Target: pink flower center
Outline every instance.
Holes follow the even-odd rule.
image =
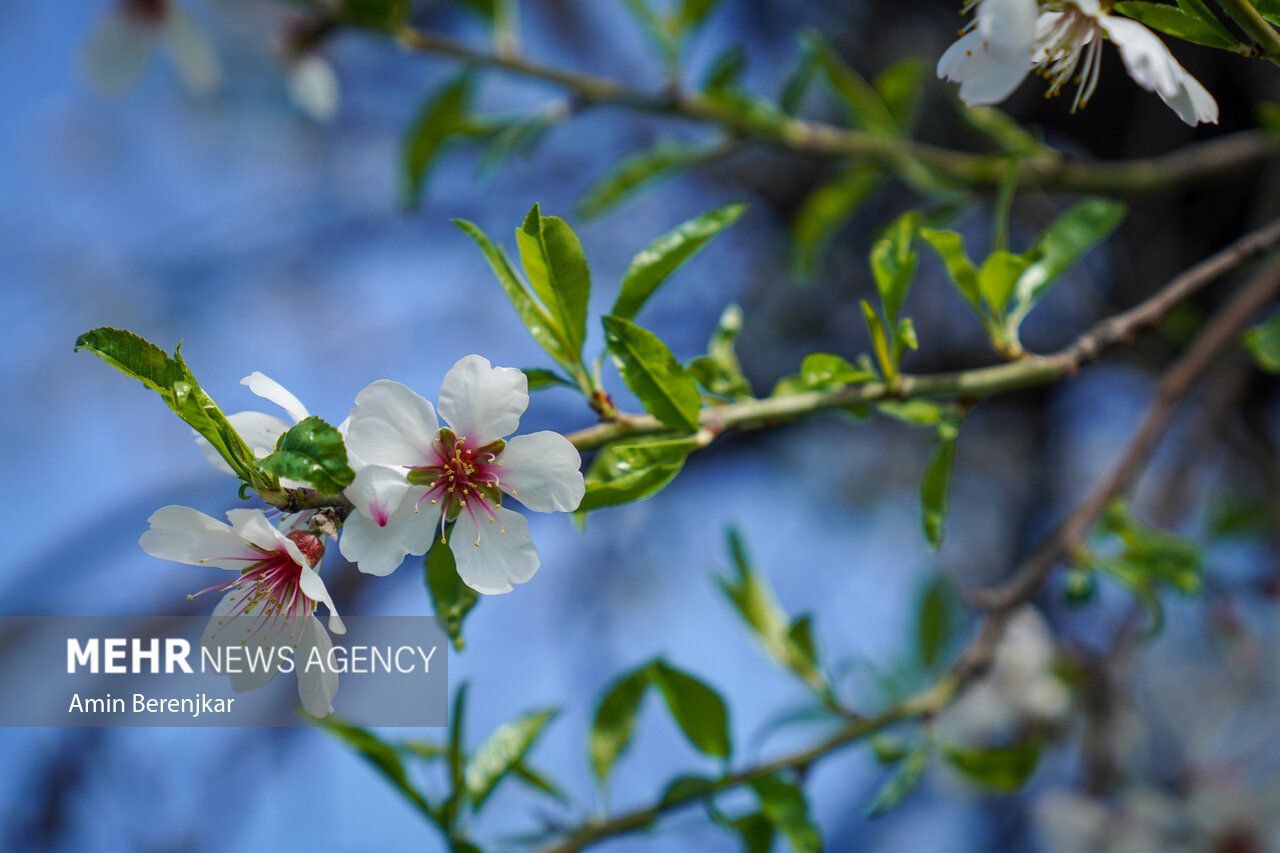
[[[298,626],[290,633],[299,633],[303,618],[315,610],[316,602],[305,595],[300,588],[302,566],[283,548],[269,551],[253,546],[261,555],[261,559],[243,558],[251,564],[231,581],[206,588],[188,596],[190,600],[208,592],[223,592],[239,590],[229,598],[231,607],[217,621],[219,627],[248,615],[255,617],[248,621],[241,642],[262,631],[274,635],[292,625]],[[286,537],[294,543],[312,566],[318,565],[324,554],[324,545],[318,537],[306,531],[292,531]],[[211,636],[216,637],[220,629]]]
[[[499,532],[503,533],[496,510],[500,506],[503,486],[501,455],[506,443],[500,440],[478,448],[465,436],[456,436],[450,429],[443,429],[430,450],[431,464],[411,468],[410,482],[426,486],[426,490],[417,503],[427,500],[441,506],[441,540],[445,542],[445,524],[466,515],[471,520],[476,532],[475,545],[479,545],[483,519],[499,528]],[[508,488],[512,495],[516,490]]]

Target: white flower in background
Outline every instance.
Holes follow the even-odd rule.
[[[280,436],[290,428],[290,424],[277,416],[254,411],[245,411],[229,415],[228,420],[253,451],[259,459],[272,453]],[[255,394],[274,403],[284,410],[295,424],[309,416],[308,410],[295,396],[273,379],[255,371],[241,380],[241,384],[246,386]],[[192,430],[196,442],[211,465],[216,469],[229,475],[235,475],[232,470],[208,441]]]
[[[139,546],[154,556],[190,565],[211,566],[235,572],[234,579],[201,590],[190,597],[216,591],[226,593],[214,610],[202,638],[202,646],[244,646],[250,649],[293,648],[300,700],[312,716],[328,715],[338,684],[338,674],[305,667],[315,649],[324,660],[332,646],[328,632],[315,615],[318,603],[328,608],[328,629],[338,634],[346,630],[316,569],[325,551],[320,538],[299,529],[285,534],[272,525],[259,509],[239,509],[228,511],[229,525],[189,507],[170,505],[155,512],[149,519],[150,528],[140,537]],[[277,667],[261,668],[256,671],[230,675],[234,689],[241,693],[264,685],[277,674]]]
[[[194,18],[170,0],[118,0],[115,6],[101,21],[84,46],[82,58],[85,70],[92,82],[108,94],[119,93],[136,81],[159,45],[163,45],[169,54],[185,87],[194,94],[206,94],[217,88],[221,81],[221,67],[212,44]]]
[[[965,7],[966,11],[976,5],[976,14],[961,36],[941,57],[937,66],[937,76],[960,84],[960,98],[970,106],[994,104],[1004,100],[1019,86],[1032,69],[1032,57],[1035,47],[1038,10],[1036,0],[977,0],[976,4],[971,0]]]
[[[1095,90],[1100,72],[1103,39],[1109,40],[1116,45],[1129,75],[1143,89],[1154,92],[1188,125],[1218,122],[1218,105],[1206,89],[1180,65],[1160,39],[1142,24],[1124,17],[1108,14],[1098,0],[1064,0],[1048,4],[1038,23],[1034,65],[1049,82],[1049,95],[1057,94],[1073,79],[1078,80],[1072,110],[1085,106]]]
[[[325,123],[331,120],[337,111],[340,99],[339,83],[331,65],[325,58],[314,53],[309,53],[290,60],[288,71],[288,92],[295,105],[316,122]]]
[[[1051,725],[1060,721],[1069,709],[1070,696],[1065,686],[1052,670],[1055,654],[1053,638],[1047,623],[1035,608],[1026,605],[1010,616],[986,674],[961,695],[940,717],[937,729],[945,739],[964,744],[976,744],[1006,737],[1026,725]]]
[[[540,565],[524,516],[501,505],[504,494],[515,498],[528,509],[541,512],[572,511],[578,507],[585,490],[579,453],[564,436],[547,430],[503,440],[515,430],[528,404],[527,377],[518,369],[492,367],[487,359],[473,354],[458,361],[447,373],[441,387],[440,412],[450,425],[442,429],[431,404],[406,386],[389,380],[375,381],[360,392],[351,413],[347,438],[352,456],[361,462],[355,480],[344,492],[357,509],[346,520],[340,542],[341,553],[367,573],[386,576],[408,556],[425,554],[434,536],[443,537],[447,523],[455,522],[448,539],[462,581],[483,594],[505,593],[532,577]]]

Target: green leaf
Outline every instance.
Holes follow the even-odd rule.
[[[1014,792],[1022,788],[1037,767],[1042,749],[1038,744],[1021,744],[1012,746],[981,748],[972,748],[950,745],[944,746],[943,753],[946,760],[969,780],[984,787],[1007,793]]]
[[[671,274],[694,256],[723,230],[737,221],[747,209],[744,203],[732,203],[692,218],[657,238],[633,258],[623,278],[619,294],[609,314],[631,320],[646,302]]]
[[[818,69],[815,46],[812,40],[803,35],[799,38],[800,52],[795,64],[783,80],[778,99],[778,107],[784,115],[793,116],[799,111]]]
[[[873,167],[857,165],[847,169],[833,181],[819,186],[808,195],[801,204],[791,224],[792,270],[794,276],[801,281],[808,281],[816,274],[822,257],[833,236],[851,218],[867,199],[884,183],[885,177],[882,171]]]
[[[1232,33],[1217,17],[1203,0],[1177,0],[1178,7],[1188,14],[1214,29],[1222,38],[1235,42],[1236,38]]]
[[[343,22],[349,25],[381,30],[393,31],[407,23],[410,10],[409,0],[341,0],[341,17]]]
[[[923,473],[920,486],[923,530],[930,547],[936,550],[942,544],[947,507],[951,472],[954,460],[957,431],[955,424],[945,419],[939,425],[937,443]]]
[[[307,482],[323,494],[336,495],[352,482],[355,475],[349,464],[343,437],[336,428],[317,416],[309,416],[293,426],[278,439],[274,452],[258,462],[261,468],[279,477]]]
[[[529,713],[496,729],[476,750],[465,770],[465,782],[470,800],[475,811],[480,811],[495,787],[518,767],[545,727],[558,712],[554,709],[544,709]]]
[[[965,249],[962,235],[954,231],[934,229],[925,227],[920,229],[919,234],[935,251],[942,261],[950,279],[958,291],[974,310],[982,313],[982,292],[979,284],[978,269],[969,258]]]
[[[916,644],[921,663],[928,669],[940,662],[942,654],[952,640],[956,626],[955,597],[945,579],[939,575],[926,585],[920,598],[917,615]]]
[[[918,784],[928,764],[930,752],[929,744],[925,743],[912,750],[901,762],[893,775],[877,794],[868,810],[868,817],[878,817],[895,808]]]
[[[1280,373],[1280,312],[1276,312],[1268,319],[1247,331],[1243,338],[1243,343],[1261,369],[1269,373]]]
[[[688,366],[690,373],[700,385],[712,394],[737,399],[751,398],[754,392],[742,371],[741,365],[736,353],[735,344],[742,325],[742,312],[739,306],[731,304],[725,308],[709,341],[707,354],[693,359]]]
[[[762,814],[781,832],[796,853],[816,853],[822,849],[821,835],[810,815],[807,799],[801,786],[774,775],[752,780],[751,786],[759,800]]]
[[[680,6],[675,16],[672,29],[678,33],[683,33],[696,28],[703,24],[718,4],[720,0],[680,0]]]
[[[513,776],[528,787],[545,795],[565,805],[569,804],[569,797],[560,787],[540,773],[522,763],[518,763],[513,770]]]
[[[1024,254],[1032,262],[1018,279],[1014,294],[1014,307],[1011,313],[1015,326],[1048,291],[1053,282],[1069,270],[1076,261],[1093,246],[1107,238],[1123,220],[1127,209],[1123,203],[1106,199],[1090,199],[1075,205],[1059,217],[1045,230],[1031,250]]]
[[[978,270],[978,279],[979,289],[985,302],[997,316],[1003,316],[1006,307],[1012,297],[1022,275],[1028,270],[1029,262],[1026,257],[1003,250],[996,250],[989,255]]]
[[[897,375],[897,365],[890,348],[889,339],[880,316],[867,300],[861,300],[860,305],[870,333],[873,350],[886,377],[890,379]]]
[[[854,124],[873,134],[883,136],[899,136],[900,129],[891,112],[874,87],[870,84],[840,58],[820,34],[815,31],[809,31],[806,36],[811,41],[815,58],[829,85],[845,106]]]
[[[403,207],[410,209],[415,208],[421,203],[424,184],[435,161],[451,137],[467,131],[470,126],[468,116],[472,87],[470,74],[463,73],[429,96],[420,109],[417,116],[409,128],[402,142],[400,195]]]
[[[878,404],[878,408],[881,413],[913,426],[936,427],[949,416],[949,411],[943,404],[921,398],[906,400],[888,400]]]
[[[424,561],[424,578],[437,621],[448,636],[457,650],[462,651],[464,644],[462,633],[463,622],[478,600],[478,594],[463,582],[458,574],[451,549],[437,537],[433,537],[433,542]]]
[[[259,469],[254,454],[210,396],[205,393],[182,358],[179,345],[171,358],[159,348],[132,332],[106,327],[99,327],[80,335],[75,342],[75,351],[86,349],[126,375],[138,380],[146,387],[157,393],[169,408],[210,443],[240,479],[254,489],[273,488],[278,484],[274,476]]]
[[[651,664],[650,678],[660,691],[673,718],[689,742],[703,754],[727,760],[731,753],[727,708],[718,693],[696,677],[675,668],[660,659]]]
[[[728,822],[728,827],[739,836],[742,846],[743,853],[772,853],[775,837],[775,827],[763,813],[753,813],[735,818]]]
[[[649,497],[661,490],[678,474],[688,453],[696,447],[696,442],[688,438],[616,443],[605,447],[594,459],[585,476],[586,492],[577,512],[583,514],[596,509],[628,503]]]
[[[577,207],[579,215],[585,218],[592,218],[607,211],[643,187],[661,178],[665,178],[694,167],[719,151],[720,144],[692,143],[663,140],[653,147],[625,159],[589,188]]]
[[[399,793],[421,813],[434,820],[431,809],[424,797],[410,782],[399,753],[395,747],[379,738],[369,730],[345,723],[333,715],[322,718],[309,718],[313,724],[323,729],[355,750]]]
[[[1116,12],[1138,21],[1148,27],[1179,39],[1215,48],[1230,49],[1237,45],[1237,40],[1182,9],[1164,4],[1128,0],[1128,2],[1117,2],[1113,8]]]
[[[580,369],[580,360],[566,339],[565,332],[544,305],[538,301],[518,276],[506,254],[477,226],[467,220],[453,219],[453,223],[476,242],[516,311],[517,315],[539,345],[561,365],[571,370]]]
[[[743,620],[753,631],[769,656],[815,690],[827,691],[827,683],[818,666],[817,655],[812,642],[808,620],[791,621],[779,604],[766,578],[751,565],[739,532],[731,527],[727,532],[728,546],[735,573],[731,578],[716,578],[719,588]]]
[[[579,239],[565,221],[555,216],[542,216],[539,204],[534,204],[516,234],[519,251],[526,276],[534,292],[557,320],[557,325],[562,331],[569,354],[578,362],[585,335],[587,309],[591,286],[590,271]]]
[[[715,779],[695,774],[681,774],[670,781],[664,789],[663,793],[659,799],[664,804],[680,802],[703,797],[716,791]]]
[[[634,734],[635,723],[639,708],[650,683],[650,666],[646,664],[615,679],[606,689],[593,718],[589,742],[591,761],[597,779],[602,783],[607,779],[614,763],[629,746]]]
[[[608,349],[625,383],[649,412],[665,424],[674,428],[691,431],[697,430],[701,396],[692,377],[657,336],[628,319],[605,315],[602,319]]]
[[[895,62],[875,77],[873,84],[874,88],[887,108],[897,127],[905,130],[913,125],[923,90],[923,85],[928,75],[928,65],[918,58],[908,57]]]
[[[552,370],[541,368],[521,368],[527,379],[529,392],[556,386],[562,386],[576,389],[577,387],[572,380]]]
[[[738,88],[747,64],[747,55],[741,46],[735,45],[726,49],[716,56],[703,76],[702,90],[710,91]]]
[[[874,373],[852,364],[839,355],[822,352],[815,352],[806,356],[801,364],[800,377],[804,387],[813,390],[836,390],[850,385],[861,384],[872,381],[876,378]]]
[[[464,737],[468,684],[464,681],[455,691],[449,717],[449,735],[446,755],[448,768],[449,794],[439,808],[438,821],[450,836],[452,841],[456,824],[466,796],[465,777],[466,756],[464,746],[465,741]]]
[[[909,211],[896,218],[873,244],[870,255],[870,265],[883,306],[885,318],[890,327],[896,326],[901,308],[914,277],[917,261],[917,253],[914,247],[916,233],[922,221],[921,215],[916,211]]]

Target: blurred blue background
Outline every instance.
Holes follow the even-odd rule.
[[[205,572],[152,559],[135,546],[150,512],[176,502],[216,514],[237,504],[231,482],[206,466],[185,428],[154,398],[71,345],[79,332],[103,324],[131,329],[168,348],[181,339],[189,364],[226,411],[264,408],[237,381],[257,369],[287,386],[315,413],[340,422],[356,392],[374,378],[400,379],[431,399],[455,359],[476,351],[500,365],[544,366],[475,248],[447,219],[470,218],[505,243],[533,200],[573,221],[591,258],[596,310],[608,307],[632,253],[683,219],[736,198],[752,202],[748,216],[674,278],[643,316],[683,359],[699,353],[727,302],[745,306],[745,367],[761,394],[816,348],[852,356],[866,347],[855,299],[866,292],[865,231],[911,201],[897,190],[877,198],[833,250],[824,279],[806,290],[788,282],[786,216],[820,167],[758,152],[649,190],[595,221],[572,217],[579,195],[619,157],[664,137],[693,138],[695,127],[597,108],[554,130],[540,150],[485,176],[471,152],[448,154],[433,175],[422,210],[406,215],[396,206],[398,144],[423,95],[455,70],[445,62],[402,54],[374,37],[343,36],[324,47],[341,83],[341,105],[328,125],[305,116],[289,98],[277,38],[288,21],[284,7],[240,0],[188,6],[214,39],[224,84],[207,98],[187,94],[159,55],[133,88],[108,99],[80,72],[82,47],[109,4],[10,3],[0,28],[0,311],[5,323],[3,462],[13,493],[0,613],[179,614],[201,624],[208,607],[183,596],[208,582]],[[655,500],[594,515],[580,534],[561,516],[530,519],[543,564],[536,578],[510,595],[483,600],[466,624],[467,651],[450,656],[451,681],[469,681],[471,742],[520,711],[550,704],[564,707],[532,759],[585,805],[593,799],[584,738],[593,701],[610,676],[657,653],[708,680],[729,697],[738,761],[806,742],[812,731],[761,736],[770,720],[804,702],[803,689],[767,661],[717,592],[712,577],[728,570],[722,534],[735,523],[791,612],[813,611],[827,660],[890,667],[907,657],[915,597],[926,574],[940,568],[966,584],[998,576],[1106,466],[1152,395],[1151,371],[1140,361],[1093,369],[1063,390],[980,406],[961,440],[946,547],[930,555],[919,532],[917,484],[930,436],[887,421],[856,425],[834,418],[717,443]],[[87,730],[0,731],[0,844],[11,849],[118,850],[437,849],[438,838],[359,758],[316,730]],[[1004,850],[1032,845],[1031,800],[1079,771],[1068,750],[1051,757],[1023,798],[987,800],[940,776],[889,819],[869,823],[862,814],[884,774],[866,749],[850,749],[818,766],[810,784],[814,812],[833,850]],[[695,70],[729,44],[744,44],[752,59],[747,82],[772,92],[793,55],[792,31],[816,25],[872,70],[901,55],[937,56],[960,22],[949,4],[909,4],[894,27],[878,29],[894,4],[725,1],[689,54]],[[1143,255],[1110,245],[1089,258],[1032,320],[1029,337],[1038,348],[1063,342],[1099,313],[1204,253],[1245,214],[1238,209],[1179,242],[1176,220]],[[532,55],[658,87],[659,63],[621,2],[524,3],[522,39]],[[612,806],[640,805],[679,771],[711,771],[652,701],[613,784]],[[925,341],[915,371],[982,360],[979,338],[932,264],[926,265],[909,305]],[[324,570],[346,611],[418,614],[429,606],[414,562],[387,579],[359,578],[332,547]],[[673,817],[656,834],[616,841],[611,850],[735,849],[735,842],[695,810]],[[534,828],[547,805],[505,785],[478,827],[484,839]],[[537,393],[521,429],[585,427],[592,415],[571,391]],[[553,99],[548,90],[490,74],[481,88],[480,107],[499,113]],[[1135,99],[1133,119],[1155,129],[1138,147],[1172,147],[1186,134],[1159,106]],[[483,44],[481,24],[443,3],[425,4],[426,22]],[[1029,236],[1058,203],[1031,196],[1014,224]],[[1100,103],[1077,139],[1048,130],[1064,148],[1088,149],[1108,108]],[[1246,571],[1274,554],[1237,547],[1221,559]],[[960,223],[981,242],[989,225],[980,205]],[[1194,621],[1160,642],[1196,645],[1201,627]],[[872,705],[877,695],[851,677],[849,696]],[[1147,208],[1132,227],[1140,238],[1159,221]],[[1107,595],[1098,612],[1121,613],[1125,597]]]

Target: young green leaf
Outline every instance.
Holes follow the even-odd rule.
[[[608,777],[614,763],[629,746],[634,734],[635,723],[639,708],[650,683],[650,666],[646,664],[617,678],[607,687],[594,715],[589,742],[591,762],[597,780],[603,783]]]
[[[874,373],[852,364],[841,356],[829,353],[816,352],[806,356],[802,362],[800,372],[800,380],[806,388],[813,390],[835,390],[849,385],[860,384],[872,381],[876,378]]]
[[[982,292],[979,284],[978,269],[969,258],[964,246],[963,238],[958,232],[925,227],[920,229],[919,234],[935,251],[943,263],[949,277],[958,291],[975,311],[982,311]]]
[[[1115,4],[1114,10],[1120,14],[1138,21],[1148,27],[1176,38],[1214,48],[1231,49],[1237,45],[1237,40],[1201,19],[1179,8],[1160,3],[1127,0]]]
[[[407,132],[402,143],[400,192],[402,205],[410,210],[420,204],[425,182],[435,161],[451,137],[468,130],[468,116],[472,87],[470,74],[462,73],[433,94],[425,101]]]
[[[232,470],[243,482],[256,489],[273,488],[278,484],[275,477],[259,468],[254,454],[210,396],[204,392],[181,356],[181,345],[171,358],[159,348],[132,332],[101,326],[79,336],[75,344],[75,351],[86,349],[126,375],[139,380],[144,386],[157,393],[169,408],[210,443]]]
[[[761,812],[784,836],[795,853],[818,853],[822,848],[821,834],[810,815],[807,798],[802,787],[775,775],[762,777],[751,782],[751,786],[760,802]]]
[[[477,226],[467,220],[453,219],[453,223],[477,243],[520,319],[538,344],[561,365],[571,370],[580,369],[580,361],[577,357],[557,319],[553,317],[546,307],[538,301],[519,277],[505,253]]]
[[[867,300],[861,300],[860,304],[871,338],[873,350],[884,374],[887,379],[891,379],[897,376],[897,364],[892,354],[888,335],[880,316]]]
[[[1015,792],[1024,786],[1038,765],[1041,749],[1038,744],[1022,744],[1013,746],[980,748],[971,748],[948,744],[943,750],[944,758],[969,780],[984,787],[1007,793]]]
[[[633,258],[623,278],[618,296],[610,312],[614,316],[631,319],[672,273],[693,257],[723,230],[737,221],[747,209],[744,203],[732,203],[692,218],[657,238]]]
[[[1277,312],[1265,321],[1247,331],[1243,338],[1243,343],[1261,369],[1269,373],[1280,373],[1280,312]]]
[[[956,104],[966,122],[975,130],[991,139],[1004,152],[1021,157],[1030,157],[1047,151],[1047,146],[1010,116],[997,108],[988,106],[967,107],[956,98]]]
[[[344,440],[336,428],[317,416],[309,416],[293,426],[278,439],[274,452],[258,462],[261,468],[279,477],[307,482],[323,494],[336,495],[353,481],[355,474],[349,465]]]
[[[926,538],[931,548],[936,549],[942,545],[951,473],[954,460],[957,431],[953,424],[945,422],[939,426],[937,443],[923,473],[920,486],[920,493],[922,512],[922,523]]]
[[[592,218],[609,210],[643,187],[661,178],[669,177],[695,166],[720,152],[721,144],[691,143],[664,140],[653,147],[625,159],[590,187],[579,203],[578,214],[585,218]]]
[[[689,742],[703,754],[728,760],[731,750],[727,708],[717,692],[695,677],[673,667],[660,659],[651,664],[650,679],[659,689],[673,718]]]
[[[920,598],[916,622],[916,644],[920,661],[925,668],[931,668],[939,662],[955,631],[955,598],[949,586],[941,576],[937,576],[926,585]]]
[[[570,355],[578,362],[585,337],[586,317],[591,285],[589,267],[579,239],[565,221],[557,217],[542,215],[538,204],[534,204],[516,234],[518,248],[526,276],[534,292],[557,320],[557,325],[562,331]]]
[[[456,649],[462,651],[464,644],[462,633],[462,623],[477,602],[478,594],[463,582],[458,574],[454,557],[449,547],[435,537],[424,561],[424,578],[437,621],[446,632]]]
[[[1015,325],[1021,321],[1047,292],[1055,280],[1068,271],[1073,264],[1092,247],[1107,238],[1122,221],[1126,213],[1126,207],[1123,203],[1106,199],[1090,199],[1075,205],[1055,220],[1042,234],[1032,249],[1024,254],[1032,262],[1019,278],[1014,291],[1014,306],[1010,314]]]
[[[742,372],[742,368],[737,356],[735,346],[743,321],[741,308],[733,303],[725,308],[709,341],[706,355],[697,357],[690,362],[689,371],[708,392],[724,397],[739,399],[750,398],[753,394],[750,384]]]
[[[874,78],[873,86],[890,113],[897,127],[905,130],[913,125],[928,73],[928,65],[918,58],[908,57],[893,63]]]
[[[894,774],[880,790],[867,810],[868,817],[878,817],[893,809],[918,785],[928,764],[930,753],[930,745],[926,742],[912,750],[900,763]]]
[[[746,624],[752,629],[770,657],[789,670],[813,689],[827,691],[827,683],[818,666],[808,622],[798,619],[792,622],[780,606],[766,578],[751,565],[740,535],[736,529],[730,528],[728,532],[728,545],[734,568],[733,578],[717,578],[718,586]]]
[[[387,31],[395,31],[407,21],[410,10],[409,0],[341,0],[341,21],[349,25]]]
[[[847,169],[833,180],[817,187],[802,202],[791,224],[791,266],[794,277],[802,282],[810,281],[818,270],[821,259],[832,238],[863,204],[885,182],[885,175],[879,168],[863,165],[856,165]]]
[[[624,318],[605,315],[602,319],[607,346],[624,381],[648,411],[665,424],[676,429],[695,431],[698,427],[700,397],[694,380],[660,339],[650,331]]]
[[[817,31],[809,31],[805,36],[810,40],[817,63],[834,93],[840,98],[854,124],[875,135],[895,136],[900,134],[900,129],[892,113],[875,88],[841,59]]]
[[[399,753],[395,747],[382,740],[369,730],[346,723],[333,715],[322,718],[309,718],[311,723],[323,729],[355,750],[408,801],[420,812],[434,821],[435,817],[425,798],[410,782]]]
[[[916,211],[909,211],[896,218],[873,245],[870,254],[870,265],[883,306],[885,318],[890,327],[896,326],[901,308],[914,277],[917,261],[917,253],[915,249],[915,235],[922,221],[921,215]]]
[[[649,497],[661,490],[680,472],[687,454],[697,446],[691,438],[632,441],[610,445],[599,452],[585,475],[586,492],[577,512],[583,514],[596,509],[628,503]]]
[[[998,316],[1003,316],[1006,308],[1022,275],[1028,270],[1029,263],[1026,257],[1003,250],[996,250],[989,255],[978,270],[978,285],[983,298],[992,311]]]
[[[518,767],[545,727],[558,712],[554,709],[544,709],[526,714],[497,728],[477,749],[467,765],[464,776],[469,798],[474,810],[480,811],[496,786]]]

